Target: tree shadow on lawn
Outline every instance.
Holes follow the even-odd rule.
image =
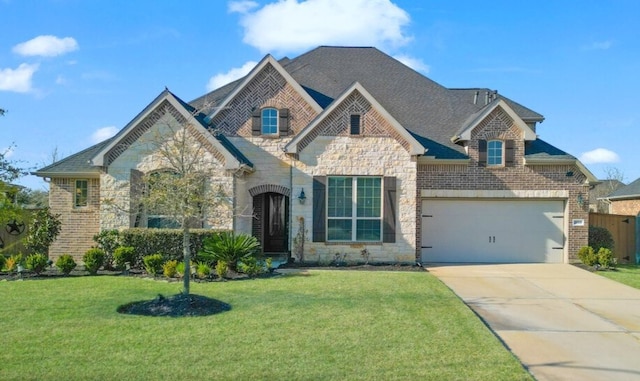
[[[133,302],[118,307],[117,312],[124,314],[151,316],[166,316],[173,317],[196,316],[205,316],[217,314],[231,310],[231,305],[218,300],[199,295],[189,294],[179,294],[173,296],[165,297],[159,294],[154,300]]]

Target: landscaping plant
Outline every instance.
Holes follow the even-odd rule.
[[[17,270],[18,265],[22,264],[22,263],[24,259],[22,255],[23,254],[15,254],[6,259],[5,265],[8,272],[13,272]]]
[[[598,261],[599,264],[604,268],[610,268],[615,267],[617,261],[612,252],[609,248],[601,247],[598,251],[597,255]]]
[[[103,264],[105,260],[105,251],[101,249],[97,248],[91,248],[84,254],[83,259],[84,264],[86,269],[91,275],[95,275],[99,269]]]
[[[75,261],[71,255],[67,254],[62,254],[56,261],[55,265],[64,275],[68,275],[77,265]]]
[[[55,241],[61,230],[61,226],[60,215],[55,215],[50,212],[50,208],[46,207],[37,211],[32,217],[29,223],[27,237],[26,235],[25,245],[30,252],[48,254],[49,246]]]
[[[6,262],[6,257],[2,254],[0,252],[0,271],[5,268]]]
[[[145,271],[150,275],[156,276],[155,275],[162,271],[163,263],[163,256],[159,252],[155,254],[149,255],[143,257],[143,260]]]
[[[254,256],[259,252],[260,246],[259,241],[253,235],[243,234],[236,235],[232,232],[223,232],[212,237],[205,239],[202,251],[198,254],[198,258],[209,263],[214,263],[221,260],[225,262],[230,270],[237,271],[238,262],[243,261]]]
[[[114,262],[116,269],[120,270],[124,270],[126,266],[126,263],[129,263],[132,268],[135,264],[135,248],[128,246],[122,246],[115,249],[114,254]]]
[[[39,274],[46,269],[48,263],[48,259],[45,255],[41,254],[32,254],[26,257],[26,268],[34,273]]]
[[[577,255],[581,262],[588,266],[593,266],[598,262],[598,258],[594,250],[591,246],[584,246],[579,250]]]
[[[114,252],[120,245],[120,234],[118,230],[114,229],[104,230],[97,234],[93,236],[93,240],[97,243],[98,247],[104,251],[104,267],[111,269],[113,268],[113,256]]]
[[[196,264],[196,276],[200,279],[204,279],[210,276],[211,270],[210,266],[206,263],[202,262]]]
[[[589,226],[588,235],[588,245],[595,249],[593,250],[598,250],[603,247],[614,251],[614,240],[612,235],[610,231],[603,227]]]
[[[222,280],[226,277],[228,269],[227,263],[222,260],[220,260],[216,263],[215,267],[215,271],[220,280]]]
[[[164,263],[162,267],[163,269],[163,275],[168,278],[172,278],[176,276],[177,268],[177,264],[178,264],[177,260],[169,260]]]

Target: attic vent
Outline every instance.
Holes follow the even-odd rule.
[[[361,132],[361,115],[359,114],[351,114],[350,119],[350,134],[353,135],[359,135]]]

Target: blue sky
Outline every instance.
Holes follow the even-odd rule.
[[[455,1],[322,0],[250,1],[0,0],[0,107],[9,110],[0,120],[0,150],[15,145],[9,156],[24,166],[39,167],[50,162],[54,151],[65,157],[110,136],[136,116],[166,86],[187,102],[243,74],[268,53],[277,58],[294,57],[319,45],[374,46],[406,63],[438,83],[451,88],[488,87],[546,116],[536,132],[541,138],[579,158],[600,179],[612,168],[621,171],[627,183],[640,177],[640,27],[638,23],[640,4],[637,0]],[[46,189],[45,183],[31,175],[18,182],[36,189]]]

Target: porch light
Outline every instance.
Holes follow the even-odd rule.
[[[298,199],[300,203],[301,204],[305,204],[306,198],[306,196],[303,188],[302,187],[299,197],[298,195]]]
[[[578,205],[582,208],[584,205],[584,199],[582,193],[579,193],[577,196],[577,201]]]

